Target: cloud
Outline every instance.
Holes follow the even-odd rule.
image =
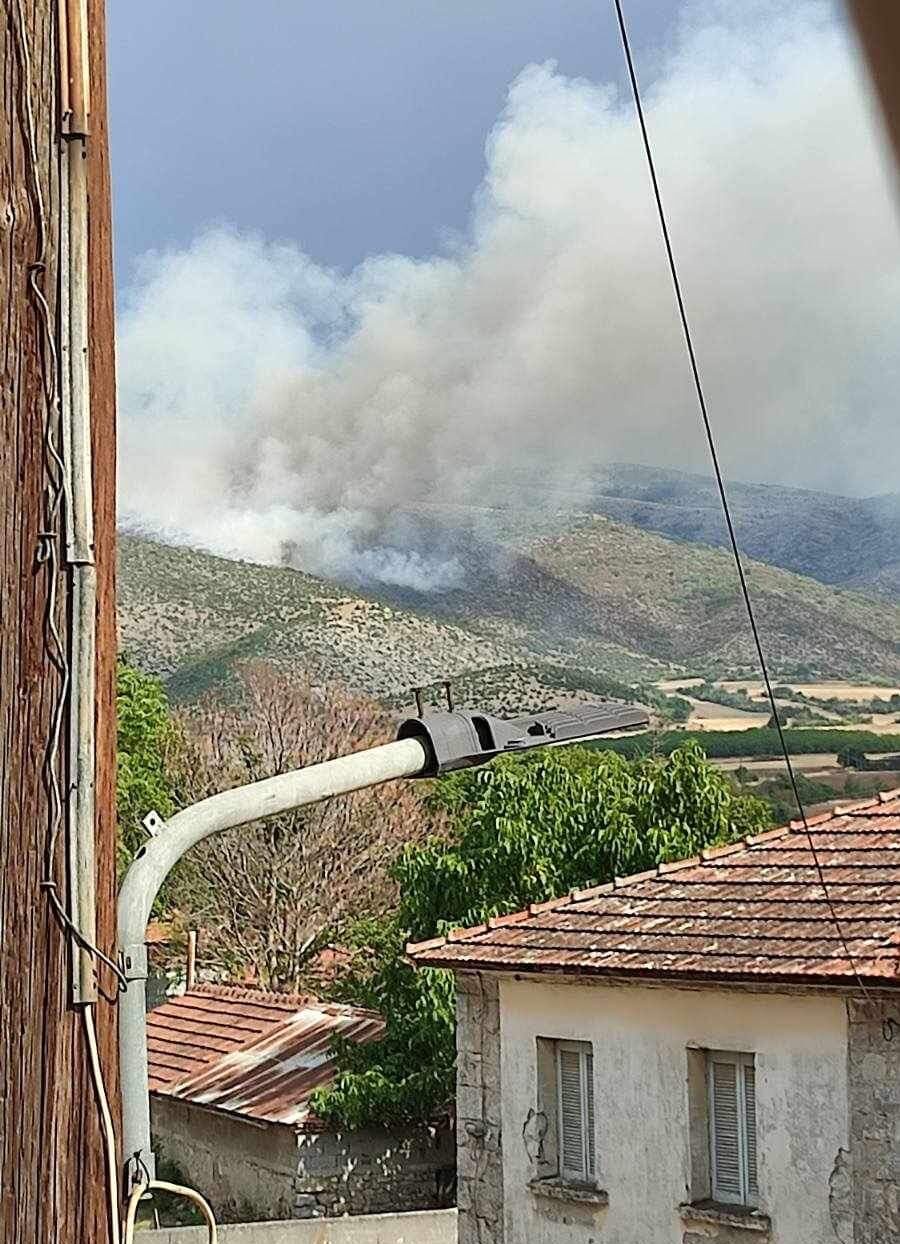
[[[494,483],[516,469],[528,473],[531,505],[562,481],[576,502],[593,464],[625,459],[705,470],[705,451],[632,105],[612,87],[564,77],[551,63],[527,66],[510,86],[506,106],[487,141],[485,177],[474,198],[470,234],[446,252],[424,261],[393,255],[372,258],[347,275],[321,268],[298,247],[214,227],[185,250],[146,256],[120,316],[121,491],[125,520],[222,552],[262,561],[286,560],[322,574],[442,590],[459,582],[465,570],[454,550],[398,543],[396,513],[437,500],[491,500]],[[900,456],[895,429],[900,377],[900,232],[859,66],[829,5],[750,0],[685,6],[675,46],[659,58],[644,98],[707,394],[727,470],[733,476],[861,492],[895,489]]]

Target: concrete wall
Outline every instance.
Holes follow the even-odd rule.
[[[293,1128],[275,1124],[260,1126],[169,1098],[151,1097],[151,1124],[162,1157],[176,1164],[192,1184],[207,1197],[217,1214],[232,1218],[239,1216],[245,1219],[291,1218],[294,1212],[294,1183],[297,1161],[296,1137]]]
[[[847,1016],[842,998],[541,982],[507,979],[500,982],[503,1189],[505,1196],[505,1238],[511,1244],[697,1244],[701,1241],[785,1244],[831,1244],[838,1239],[831,1221],[830,1181],[848,1147]],[[771,1217],[771,1234],[751,1232],[723,1224],[684,1222],[677,1207],[690,1198],[691,1176],[688,1051],[691,1046],[755,1053],[760,1209]],[[571,1204],[531,1193],[527,1185],[537,1172],[529,1151],[528,1111],[535,1103],[537,1037],[593,1041],[598,1185],[609,1194],[609,1206]]]
[[[422,1213],[382,1215],[305,1222],[255,1223],[219,1227],[219,1237],[223,1244],[456,1244],[456,1210],[439,1210]],[[141,1231],[138,1237],[140,1244],[207,1244],[208,1235],[205,1227]]]

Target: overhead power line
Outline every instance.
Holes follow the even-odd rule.
[[[863,994],[867,994],[831,897],[807,818],[778,709],[738,542],[705,395],[664,207],[621,0],[613,0],[620,36],[645,153],[661,231],[705,436],[725,520],[729,542],[768,700],[790,784],[827,906],[845,954]]]

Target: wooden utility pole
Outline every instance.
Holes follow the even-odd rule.
[[[895,0],[849,0],[850,12],[855,22],[862,46],[882,108],[888,135],[892,143],[895,159],[900,167],[900,4]]]
[[[67,659],[70,581],[64,557],[63,516],[47,513],[47,491],[54,465],[46,443],[47,430],[61,443],[60,412],[53,407],[62,325],[60,310],[60,249],[62,152],[58,55],[58,0],[0,0],[0,65],[2,69],[0,172],[0,667],[0,1230],[2,1244],[106,1244],[110,1237],[102,1138],[79,1016],[70,1001],[70,959],[67,941],[41,887],[48,870],[45,852],[54,811],[45,760],[62,683],[45,620],[52,586],[57,594],[56,622]],[[97,941],[107,953],[114,944],[115,838],[115,443],[113,302],[103,0],[88,0],[92,114],[86,149],[89,205],[89,308],[94,510],[98,588],[96,793]],[[115,1007],[101,999],[95,1009],[102,1063],[114,1104],[116,1095]],[[63,822],[52,865],[65,900],[67,826]],[[61,551],[56,572],[52,572],[45,553],[52,539]],[[64,791],[66,782],[64,745],[54,767]],[[101,972],[102,986],[112,992],[111,976]]]

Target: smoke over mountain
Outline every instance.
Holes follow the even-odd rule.
[[[523,68],[487,141],[485,178],[474,197],[470,230],[431,259],[376,256],[347,275],[320,267],[298,247],[215,227],[182,251],[146,256],[119,319],[123,519],[220,552],[265,562],[284,560],[319,573],[440,591],[458,583],[465,569],[452,547],[419,543],[397,513],[437,499],[491,501],[491,478],[513,466],[544,480],[587,478],[589,464],[616,458],[703,469],[704,450],[631,102],[612,87],[567,78],[548,63]],[[900,442],[895,434],[900,375],[900,241],[890,187],[856,58],[829,5],[738,0],[686,7],[676,45],[644,76],[648,118],[702,368],[727,470],[735,476],[868,493],[896,487]]]

